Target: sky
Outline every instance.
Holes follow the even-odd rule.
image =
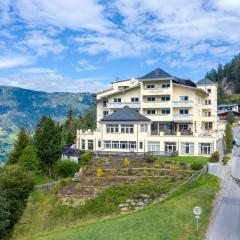
[[[203,78],[206,72],[220,63],[224,64],[240,51],[240,0],[101,0],[0,0],[0,85],[8,85],[50,92],[60,91],[77,92],[97,92],[109,87],[110,83],[118,79],[122,80],[142,76],[159,67],[170,73],[171,75],[196,81]]]

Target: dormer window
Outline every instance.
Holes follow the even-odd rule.
[[[114,102],[116,103],[120,103],[121,102],[121,98],[114,98]]]
[[[207,93],[211,94],[209,93],[211,93],[211,89],[207,89]]]
[[[155,85],[153,84],[148,84],[147,87],[147,89],[154,89],[155,87]]]

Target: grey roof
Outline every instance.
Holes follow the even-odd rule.
[[[140,78],[141,79],[146,79],[165,78],[174,77],[172,76],[168,73],[163,70],[164,69],[158,68]]]
[[[200,80],[196,83],[199,84],[205,84],[203,85],[208,84],[213,84],[214,82],[209,79],[204,79]]]
[[[196,84],[190,80],[188,79],[183,79],[175,78],[174,80],[173,78],[173,83],[179,84],[192,87],[196,87]]]
[[[139,113],[134,109],[132,109],[127,106],[125,106],[125,107],[109,115],[104,117],[101,121],[106,122],[118,122],[116,121],[122,122],[120,121],[127,122],[133,122],[152,121],[143,115]]]

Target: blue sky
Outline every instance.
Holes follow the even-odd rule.
[[[69,91],[78,92],[87,91],[96,92],[108,87],[110,83],[116,79],[125,79],[141,76],[158,67],[162,68],[174,76],[191,79],[195,81],[201,79],[207,71],[221,63],[225,63],[238,53],[240,48],[240,0],[111,0],[107,1],[87,0],[0,0],[0,84],[20,87],[51,92],[56,91]]]

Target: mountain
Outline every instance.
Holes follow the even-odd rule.
[[[204,76],[218,83],[219,87],[218,98],[220,103],[235,102],[240,100],[240,96],[237,95],[240,94],[240,54],[239,54],[235,56],[234,56],[232,60],[224,65],[220,64],[218,65],[217,69],[212,69]]]
[[[12,146],[13,139],[15,138],[16,133],[21,126],[32,131],[43,115],[48,115],[52,117],[57,121],[62,122],[66,117],[68,110],[71,108],[76,116],[88,111],[90,105],[94,103],[95,95],[90,93],[74,93],[58,92],[50,93],[19,88],[16,87],[0,86],[0,162],[6,160],[6,156]]]

